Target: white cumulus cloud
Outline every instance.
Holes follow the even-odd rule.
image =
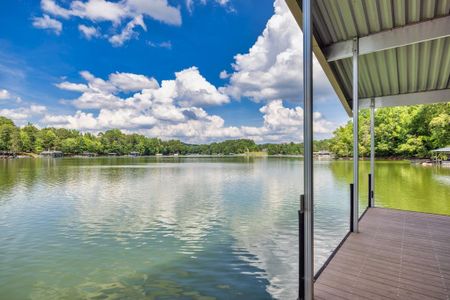
[[[231,71],[224,70],[220,74],[220,78],[229,81],[224,87],[218,88],[206,79],[195,66],[176,72],[173,78],[159,81],[154,78],[139,74],[120,72],[111,73],[107,78],[100,78],[87,71],[79,72],[83,82],[64,81],[55,85],[61,89],[79,93],[77,97],[64,101],[77,109],[73,114],[55,114],[44,111],[41,124],[96,132],[113,128],[118,128],[127,132],[136,132],[150,136],[166,139],[177,138],[187,142],[207,142],[232,138],[251,138],[258,142],[270,142],[301,141],[303,129],[303,109],[289,101],[300,99],[302,80],[301,76],[302,64],[301,33],[283,0],[276,0],[274,4],[275,12],[268,22],[265,29],[247,53],[236,55]],[[167,1],[124,0],[117,2],[102,0],[79,1],[64,8],[52,0],[42,0],[42,8],[62,18],[77,17],[97,22],[108,20],[114,23],[115,33],[109,36],[110,42],[118,46],[137,35],[136,26],[147,30],[143,18],[147,16],[168,24],[177,25],[177,13],[179,9],[170,6]],[[232,99],[248,98],[262,104],[257,113],[260,117],[260,126],[229,126],[222,117],[208,112],[208,106],[226,105]],[[324,134],[331,133],[336,126],[319,112],[314,112],[314,132]],[[316,90],[318,84],[323,95],[330,95],[330,88],[320,68],[315,68]],[[108,1],[113,3],[110,10],[102,14],[95,12],[95,7],[106,7]],[[152,4],[162,8],[157,17],[150,15],[150,9],[155,15],[158,11]],[[228,1],[215,0],[218,4],[227,5]],[[125,14],[118,13],[115,8],[122,8]],[[160,45],[147,42],[153,47]],[[207,0],[198,0],[205,5]]]
[[[143,75],[134,74],[130,73],[121,73],[117,72],[109,75],[109,81],[120,90],[125,91],[137,91],[145,89],[154,89],[159,88],[158,82],[153,78],[149,78]]]
[[[150,1],[146,0],[127,0],[125,3],[128,8],[132,13],[137,14],[142,14],[147,15],[154,19],[168,24],[175,25],[181,25],[182,21],[181,15],[179,7],[174,7],[169,4],[167,0],[154,0]]]
[[[64,82],[56,84],[57,87],[63,90],[73,91],[78,92],[84,92],[89,91],[89,87],[88,86],[84,84],[80,84],[67,82]]]
[[[120,73],[118,72],[110,74],[107,80],[96,77],[88,71],[83,71],[79,73],[87,83],[74,83],[65,81],[55,85],[61,89],[84,93],[72,102],[77,108],[83,109],[116,108],[131,104],[137,106],[151,102],[160,103],[175,103],[180,106],[185,107],[204,105],[220,105],[230,102],[229,97],[221,92],[204,78],[196,67],[192,67],[175,73],[175,79],[171,80],[163,80],[160,87],[156,79],[142,75],[130,73]],[[121,92],[139,92],[127,99],[121,99],[116,95]]]
[[[121,19],[125,17],[127,14],[126,6],[119,2],[115,2],[103,0],[90,0],[86,2],[78,1],[72,1],[70,8],[72,15],[82,18],[84,18],[95,21],[110,21],[115,23],[119,23]]]
[[[53,19],[47,15],[43,15],[43,17],[37,17],[33,18],[33,23],[32,23],[34,27],[42,29],[48,29],[52,31],[56,34],[59,35],[61,32],[63,27],[61,22],[57,20]]]
[[[143,19],[142,15],[138,15],[140,16],[137,16],[126,25],[121,32],[112,36],[108,39],[113,46],[122,46],[125,42],[129,40],[135,36],[137,36],[137,32],[134,31],[135,27],[139,26],[145,31],[147,31],[147,28],[143,20]]]
[[[121,46],[127,41],[136,36],[135,27],[139,26],[145,30],[147,29],[144,20],[145,16],[169,25],[179,26],[182,22],[180,8],[170,5],[167,0],[124,0],[120,1],[102,0],[89,0],[83,1],[79,0],[73,1],[68,4],[64,1],[60,0],[41,0],[41,9],[45,13],[44,17],[34,19],[33,25],[38,28],[45,28],[54,30],[58,35],[62,29],[62,22],[51,18],[48,15],[61,19],[68,19],[72,18],[90,21],[93,25],[103,22],[111,22],[111,27],[107,34],[102,35],[97,27],[81,24],[77,27],[86,39],[90,39],[97,37],[105,37],[115,46]],[[126,22],[124,28],[120,25]]]
[[[79,31],[82,33],[85,38],[89,40],[95,37],[99,37],[100,36],[100,32],[99,31],[96,27],[83,25],[84,24],[80,24],[78,27]]]
[[[192,67],[176,73],[176,89],[177,93],[176,98],[183,106],[198,105],[219,105],[229,102],[229,96],[219,92],[214,85],[210,84],[200,73],[196,67]]]
[[[263,32],[257,39],[254,45],[249,49],[248,53],[235,55],[235,61],[232,65],[233,71],[230,75],[230,80],[228,85],[221,90],[237,99],[245,97],[257,102],[281,99],[292,101],[301,99],[302,91],[302,33],[287,6],[284,0],[275,0],[274,5],[275,13],[268,21]],[[314,87],[320,97],[332,96],[333,92],[318,62],[314,60]],[[221,73],[221,79],[227,73]]]
[[[215,3],[219,5],[225,7],[227,7],[232,11],[234,10],[229,7],[228,7],[230,3],[232,1],[228,0],[186,0],[186,6],[189,12],[192,13],[194,6],[195,3],[197,2],[203,5],[205,5],[209,2]]]
[[[65,90],[81,92],[93,92],[112,93],[121,92],[138,91],[146,89],[160,88],[158,82],[152,77],[148,77],[144,75],[122,72],[116,72],[109,75],[108,80],[106,80],[96,77],[88,71],[81,71],[79,75],[88,83],[74,83],[66,81],[56,84],[58,88]]]
[[[227,96],[220,93],[218,89],[204,78],[195,66],[175,73],[175,78],[171,80],[163,80],[160,86],[156,80],[143,75],[128,73],[116,73],[110,74],[107,80],[99,78],[86,71],[80,72],[81,76],[86,80],[87,84],[66,82],[56,85],[61,88],[81,92],[80,96],[69,101],[78,109],[74,115],[61,115],[47,114],[41,121],[43,125],[48,125],[96,132],[113,128],[118,128],[127,132],[136,132],[150,136],[166,139],[176,138],[188,142],[207,142],[232,138],[251,138],[258,142],[300,141],[302,137],[303,111],[301,107],[288,108],[281,99],[269,101],[260,108],[261,118],[261,126],[227,126],[224,119],[219,116],[209,114],[202,106],[226,104],[229,100]],[[324,118],[320,113],[314,113],[314,127],[316,132],[323,133],[330,133],[335,126]],[[137,91],[133,95],[126,97],[119,96],[126,91]],[[86,109],[91,112],[82,111]]]
[[[180,5],[173,5],[167,0],[79,0],[72,1],[59,0],[41,0],[41,9],[46,15],[43,17],[48,24],[52,20],[53,30],[59,34],[62,29],[62,22],[49,18],[48,15],[64,20],[73,19],[84,20],[84,23],[91,22],[95,27],[88,24],[80,24],[78,28],[85,38],[89,39],[96,38],[105,38],[109,40],[113,46],[118,47],[124,45],[125,42],[136,36],[135,27],[139,26],[146,30],[145,19],[149,18],[171,26],[180,26],[182,23],[182,18]],[[204,5],[208,2],[215,3],[232,11],[231,5],[229,0],[198,0],[198,2]],[[110,28],[102,34],[97,26],[100,22],[111,22]],[[149,45],[156,47],[171,48],[171,42],[164,42],[160,43],[149,43]],[[192,11],[194,0],[187,0],[186,5],[189,11]],[[39,28],[50,28],[48,27],[35,26]],[[61,25],[61,29],[56,28]]]
[[[20,125],[28,121],[37,116],[39,117],[40,116],[44,114],[47,110],[46,106],[32,104],[32,105],[23,106],[21,107],[4,109],[0,109],[0,116],[3,116],[12,119],[15,123]]]

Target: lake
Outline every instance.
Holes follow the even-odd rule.
[[[295,299],[297,290],[298,252],[298,231],[297,208],[303,184],[302,160],[298,158],[163,158],[21,159],[0,161],[0,299],[22,299]],[[377,161],[376,166],[376,206],[450,215],[450,169],[416,166],[404,161]],[[348,231],[349,207],[349,184],[352,180],[352,161],[316,161],[315,166],[315,252],[317,270]],[[360,202],[362,207],[367,206],[367,177],[370,162],[364,161],[360,165],[361,191]]]

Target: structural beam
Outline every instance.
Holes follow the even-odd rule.
[[[300,277],[300,284],[304,283],[304,295],[299,295],[299,299],[309,300],[313,300],[314,296],[313,284],[314,276],[314,253],[313,224],[313,130],[313,55],[312,50],[313,46],[312,19],[312,4],[313,0],[303,0],[303,82],[304,86],[303,90],[304,108],[304,262],[304,274],[303,283]]]
[[[377,97],[373,98],[375,101],[375,108],[387,107],[402,106],[414,105],[421,104],[430,104],[450,101],[450,89],[444,89],[440,90],[437,90],[422,92],[402,94],[397,95]],[[360,100],[360,109],[369,108],[371,104],[372,98],[364,98]]]
[[[353,180],[353,196],[354,194],[353,201],[353,232],[358,232],[359,206],[359,156],[358,141],[359,137],[358,130],[359,105],[358,90],[358,40],[356,37],[353,41],[353,103]]]
[[[359,55],[363,55],[371,53],[423,42],[443,38],[450,36],[450,16],[446,16],[440,18],[395,28],[393,29],[372,34],[359,39]],[[324,49],[324,53],[327,60],[329,62],[352,57],[353,40],[348,40],[346,41],[338,42],[329,46]]]

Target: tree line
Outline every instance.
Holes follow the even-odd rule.
[[[83,133],[77,130],[58,128],[47,128],[39,129],[31,124],[21,127],[16,126],[12,120],[0,116],[0,151],[35,153],[39,153],[45,150],[59,150],[65,154],[72,155],[82,154],[87,152],[101,155],[113,153],[119,155],[124,155],[134,151],[142,155],[152,155],[161,154],[166,155],[179,154],[184,155],[188,154],[219,155],[242,154],[248,152],[266,152],[270,155],[303,155],[303,143],[257,144],[252,140],[246,139],[229,140],[207,144],[189,144],[176,140],[164,141],[158,138],[152,138],[137,134],[126,134],[117,129],[112,129],[95,135],[91,133]],[[429,157],[431,150],[450,145],[450,103],[443,104],[423,105],[377,109],[375,115],[375,149],[377,157]],[[338,157],[351,157],[353,149],[353,125],[350,120],[347,124],[336,129],[332,138],[324,140],[314,141],[314,151],[327,150],[332,152]],[[363,110],[360,114],[359,125],[359,151],[361,156],[370,156],[370,118],[368,110]]]
[[[450,103],[441,103],[443,104],[407,106],[377,109],[375,113],[375,152],[378,157],[415,157],[422,158],[429,157],[433,149],[444,147],[450,145]],[[330,149],[337,157],[348,157],[352,156],[353,146],[353,124],[350,120],[346,125],[342,126],[335,130],[334,135],[330,142]],[[364,110],[360,112],[359,125],[359,149],[360,155],[366,157],[370,155],[370,114],[369,110]]]
[[[134,152],[144,155],[154,155],[158,154],[167,155],[179,154],[184,155],[188,154],[219,155],[242,154],[248,152],[266,152],[270,155],[282,154],[287,155],[298,155],[303,153],[303,145],[299,143],[267,144],[256,144],[253,140],[243,139],[229,140],[207,144],[190,144],[184,143],[179,140],[172,140],[164,141],[158,138],[151,138],[138,134],[126,134],[117,129],[108,130],[97,135],[90,133],[83,133],[77,130],[58,128],[47,128],[39,129],[30,123],[22,127],[16,126],[12,120],[0,116],[0,151],[6,151],[16,153],[40,153],[46,150],[58,150],[67,155],[79,155],[85,153],[91,153],[101,155],[113,154],[124,155]],[[328,147],[325,141],[317,141],[315,145],[316,150],[322,150]]]

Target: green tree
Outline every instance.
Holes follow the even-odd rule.
[[[39,131],[36,127],[29,123],[27,125],[20,129],[20,137],[22,145],[22,151],[27,152],[33,152],[35,151],[35,147],[36,141]]]
[[[103,151],[103,147],[101,143],[98,138],[88,132],[81,137],[77,138],[82,140],[81,145],[83,146],[81,150],[83,152],[98,153],[102,153]]]
[[[36,149],[38,149],[38,151],[49,150],[55,149],[58,143],[58,138],[53,129],[49,128],[45,129],[43,129],[39,132],[38,137],[36,141]]]
[[[429,157],[431,150],[450,144],[450,103],[426,105],[421,105],[405,107],[397,107],[378,109],[375,115],[375,148],[377,156]],[[338,156],[352,156],[353,131],[352,121],[335,130],[330,149]],[[366,110],[360,114],[359,125],[360,123],[359,131],[360,139],[359,149],[362,156],[368,156],[370,152],[369,115]]]
[[[77,154],[81,153],[81,149],[80,147],[79,140],[76,138],[74,138],[70,137],[72,138],[67,138],[62,141],[61,144],[61,148],[60,148],[62,152],[70,154]]]
[[[125,136],[120,130],[116,129],[111,129],[113,130],[109,130],[104,133],[100,133],[99,138],[100,136],[100,141],[102,144],[104,153],[112,153],[121,154],[119,155],[125,154],[129,152],[129,149],[127,149],[125,140]]]
[[[21,144],[20,140],[19,129],[15,125],[13,121],[4,117],[0,117],[0,151],[8,151],[17,152],[21,150]]]
[[[433,148],[437,148],[444,147],[450,144],[450,112],[443,112],[437,116],[432,119],[429,124],[430,134],[430,141]]]

